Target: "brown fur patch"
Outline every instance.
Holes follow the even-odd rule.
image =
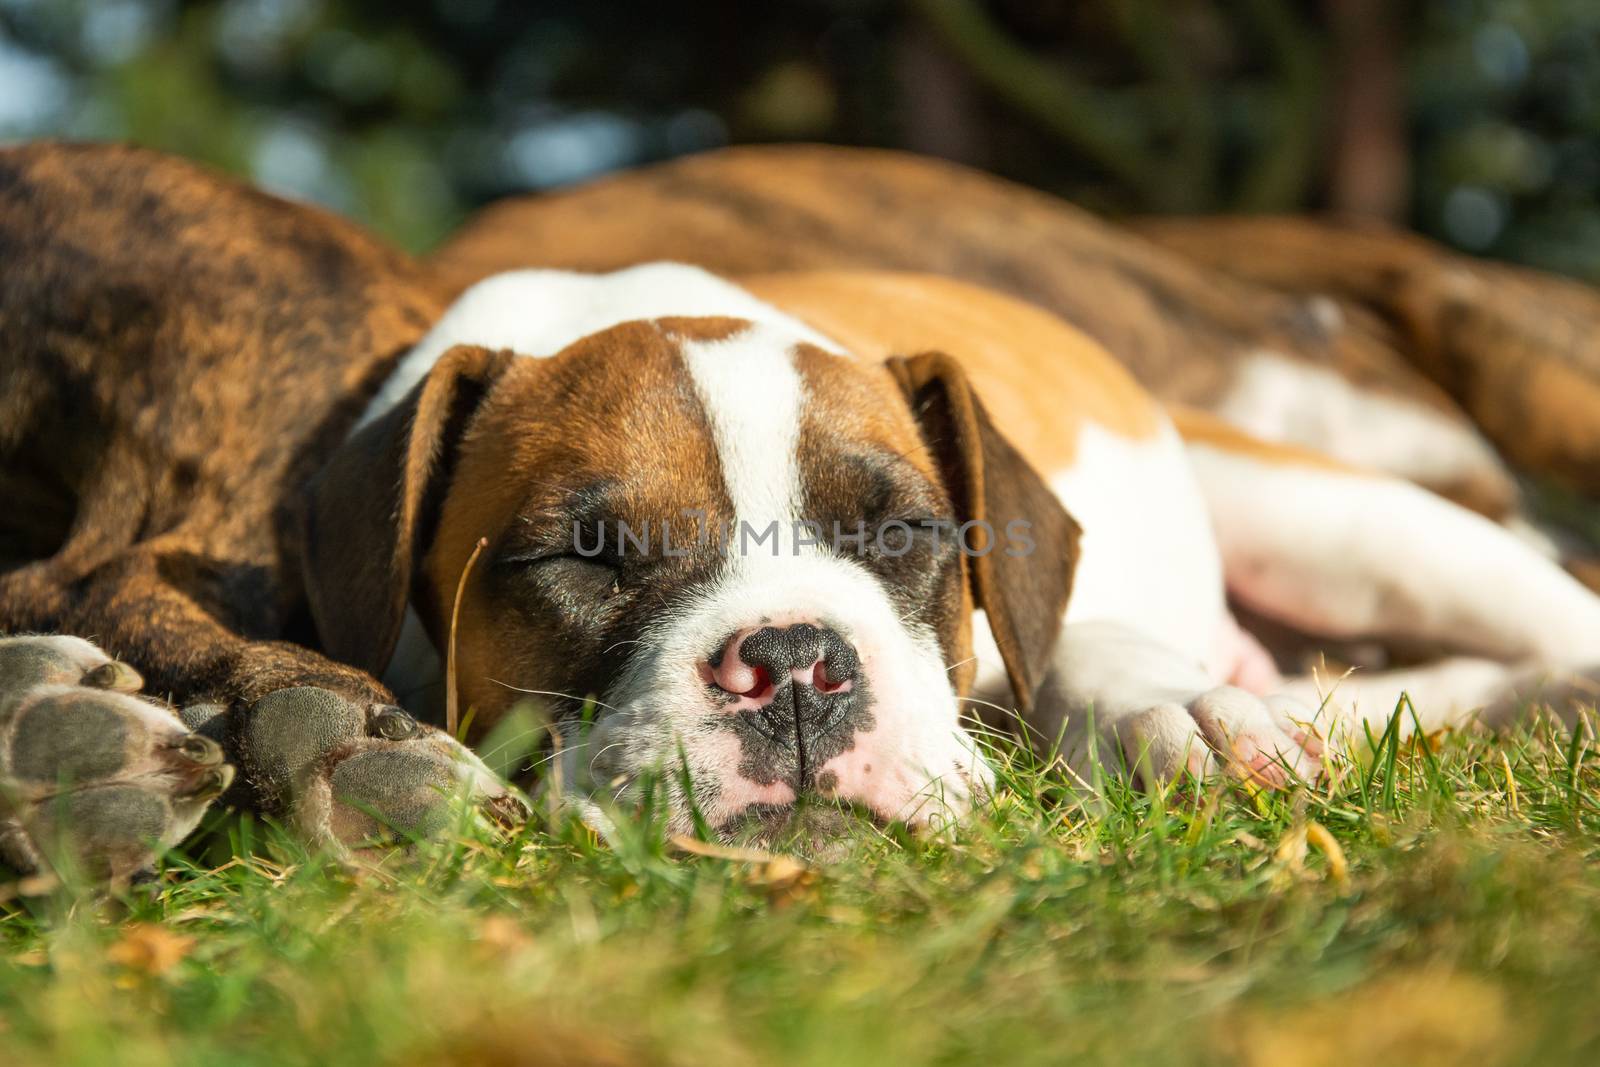
[[[1148,220],[1140,224],[1141,232],[1209,268],[1296,295],[1326,293],[1386,320],[1407,342],[1400,347],[1410,360],[1465,407],[1488,437],[1513,460],[1534,471],[1554,474],[1590,492],[1600,491],[1600,352],[1593,340],[1600,331],[1600,295],[1593,287],[1533,270],[1474,260],[1411,234],[1302,218],[1241,217]]]
[[[1058,199],[953,163],[891,151],[796,145],[732,147],[630,172],[557,193],[507,199],[483,209],[430,258],[457,289],[498,271],[531,266],[603,271],[661,258],[689,262],[729,276],[779,270],[886,269],[932,272],[995,288],[1054,312],[1099,341],[1162,398],[1203,405],[1225,389],[1233,360],[1251,351],[1272,350],[1338,369],[1364,386],[1449,408],[1448,400],[1415,375],[1385,339],[1358,328],[1329,332],[1301,301],[1216,275]]]
[[[1254,284],[1173,253],[1058,199],[948,162],[880,150],[795,145],[736,147],[660,164],[556,193],[507,199],[482,210],[431,258],[457,289],[498,271],[533,266],[605,271],[653,260],[686,261],[728,276],[782,270],[886,269],[933,272],[996,289],[1053,312],[1096,340],[1161,400],[1208,408],[1226,396],[1240,359],[1265,351],[1335,371],[1363,390],[1409,400],[1465,427],[1467,418],[1446,393],[1412,368],[1405,353],[1411,340],[1353,304],[1335,321],[1321,312],[1327,302]],[[1547,454],[1564,432],[1587,449],[1594,436],[1578,424],[1600,425],[1586,399],[1563,404],[1559,386],[1532,398],[1551,405],[1500,407],[1518,413],[1506,432],[1540,437],[1539,455]],[[1502,469],[1486,461],[1465,485],[1424,483],[1489,513],[1514,507],[1517,489]],[[1495,417],[1498,377],[1488,374],[1471,410],[1486,422]],[[1249,257],[1234,243],[1213,239],[1212,257],[1248,267]],[[1561,429],[1528,432],[1526,412],[1557,411]],[[1491,369],[1494,345],[1479,341],[1474,365]],[[1471,322],[1469,306],[1430,300],[1429,307],[1450,306]],[[1513,455],[1521,455],[1504,435],[1491,431]],[[1528,314],[1519,321],[1524,333],[1539,315]]]
[[[418,607],[441,648],[457,579],[479,537],[489,537],[491,547],[466,584],[458,636],[461,707],[476,709],[475,729],[480,733],[521,697],[510,688],[532,680],[580,699],[598,693],[629,653],[642,617],[665,606],[666,590],[704,570],[705,557],[639,562],[638,569],[624,568],[614,592],[601,572],[573,574],[566,590],[539,582],[536,568],[510,560],[572,549],[575,493],[600,492],[606,516],[658,534],[666,522],[675,547],[693,544],[697,522],[682,515],[684,507],[704,509],[708,522],[725,522],[732,516],[708,424],[680,354],[681,339],[722,340],[747,325],[739,320],[709,318],[627,323],[588,337],[549,359],[517,359],[477,412],[466,435],[417,594]],[[519,602],[555,609],[518,612]]]
[[[1050,313],[991,290],[935,275],[864,271],[819,271],[748,276],[739,280],[749,291],[799,318],[864,357],[879,361],[891,355],[936,350],[953,355],[967,373],[991,416],[1035,468],[1048,474],[1070,467],[1082,425],[1091,422],[1124,437],[1138,439],[1153,435],[1162,423],[1159,407],[1144,389],[1094,341]]]

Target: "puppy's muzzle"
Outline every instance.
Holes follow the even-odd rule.
[[[736,631],[703,666],[703,675],[731,712],[751,716],[753,725],[774,742],[795,752],[801,771],[801,784],[805,786],[806,751],[816,749],[819,741],[838,728],[860,696],[860,660],[855,648],[833,629],[805,622],[784,627],[766,626]]]

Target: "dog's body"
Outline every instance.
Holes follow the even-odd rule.
[[[72,631],[99,641],[184,705],[241,768],[240,800],[290,817],[320,840],[359,840],[382,819],[427,832],[439,788],[462,783],[498,804],[504,795],[457,745],[395,711],[374,675],[393,665],[409,609],[434,650],[456,645],[456,694],[481,733],[528,692],[549,697],[558,722],[563,786],[591,804],[661,779],[679,827],[781,823],[804,794],[856,803],[879,818],[924,822],[969,808],[991,779],[962,722],[964,700],[1022,713],[1035,738],[1086,759],[1091,722],[1148,782],[1223,765],[1273,785],[1316,772],[1318,693],[1309,679],[1285,679],[1229,612],[1225,591],[1299,628],[1338,637],[1403,633],[1473,657],[1341,688],[1333,713],[1387,717],[1404,685],[1431,729],[1487,705],[1505,714],[1553,669],[1583,668],[1600,646],[1600,601],[1489,521],[1402,482],[1247,437],[1204,416],[1164,410],[1091,340],[1047,313],[983,289],[933,276],[875,272],[766,274],[734,282],[670,263],[596,277],[549,271],[503,275],[478,284],[441,316],[428,278],[328,217],[245,192],[172,161],[120,150],[39,148],[6,153],[0,173],[0,244],[31,267],[5,276],[0,305],[10,411],[1,469],[31,508],[13,510],[9,552],[28,560],[0,575],[0,631]],[[172,733],[85,763],[86,734],[133,736],[129,675],[84,643],[47,637],[0,645],[0,724],[9,779],[45,783],[66,771],[89,781],[72,796],[156,797],[138,821],[113,804],[80,802],[113,874],[136,867],[138,837],[181,837],[204,800],[174,750],[210,767],[216,752]],[[50,790],[38,785],[0,840],[14,862],[35,862]],[[283,641],[307,607],[328,658]],[[68,384],[103,406],[51,419]],[[150,228],[143,240],[105,247],[118,218]]]

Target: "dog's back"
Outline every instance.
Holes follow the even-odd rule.
[[[681,260],[727,276],[778,270],[894,270],[938,273],[994,289],[1053,312],[1101,343],[1159,398],[1212,410],[1258,435],[1319,450],[1411,479],[1487,514],[1502,515],[1516,506],[1516,487],[1491,448],[1445,393],[1408,365],[1394,331],[1363,307],[1319,296],[1289,295],[1203,267],[1058,199],[952,163],[890,151],[819,146],[741,146],[652,166],[556,193],[503,200],[484,209],[431,256],[431,264],[458,289],[492,273],[529,266],[606,271],[655,260]]]

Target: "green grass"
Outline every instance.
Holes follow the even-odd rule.
[[[466,834],[446,847],[356,870],[315,862],[271,842],[222,842],[247,854],[217,868],[175,857],[155,887],[111,902],[69,893],[12,899],[0,920],[0,1060],[7,1064],[777,1064],[885,1067],[902,1064],[1591,1064],[1600,1061],[1600,757],[1555,730],[1532,728],[1511,738],[1449,737],[1435,750],[1383,738],[1371,763],[1318,790],[1259,797],[1234,787],[1166,803],[1114,789],[1105,801],[1085,800],[1012,752],[995,808],[950,838],[867,833],[831,862],[813,866],[688,855],[646,822],[633,823],[608,847],[578,826],[540,821],[512,838]]]

